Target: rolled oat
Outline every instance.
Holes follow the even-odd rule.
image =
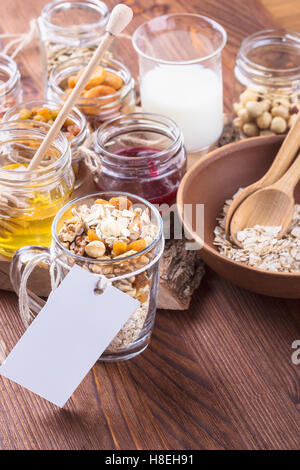
[[[226,239],[225,226],[225,217],[232,200],[227,200],[223,208],[222,216],[218,220],[218,224],[214,230],[214,244],[220,253],[234,261],[240,262],[249,266],[269,271],[279,272],[294,273],[300,271],[300,204],[295,205],[293,220],[287,232],[282,238],[277,238],[282,227],[264,227],[257,225],[252,228],[247,228],[237,233],[237,238],[242,245],[242,248],[237,247],[233,242]],[[232,197],[236,197],[239,192]]]

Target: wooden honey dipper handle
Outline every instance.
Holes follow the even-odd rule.
[[[106,29],[106,33],[103,39],[94,53],[90,61],[75,87],[59,113],[54,123],[28,166],[28,170],[35,170],[40,164],[49,148],[60,131],[68,115],[72,109],[93,72],[95,68],[114,39],[117,36],[122,32],[131,21],[133,14],[132,9],[123,4],[119,4],[113,8]]]

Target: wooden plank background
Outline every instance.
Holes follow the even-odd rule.
[[[97,363],[62,410],[54,406],[6,379],[0,377],[0,449],[295,449],[299,448],[300,367],[292,364],[292,342],[300,338],[299,301],[267,298],[241,290],[209,271],[187,312],[159,311],[150,347],[142,355],[128,362],[111,364]],[[223,55],[225,100],[226,110],[230,108],[233,84],[233,67],[237,50],[243,37],[256,31],[278,25],[300,30],[300,0],[222,0],[174,0],[149,2],[145,0],[126,0],[134,10],[135,16],[129,32],[146,19],[170,12],[186,11],[199,13],[217,19],[228,31],[228,42]],[[29,20],[38,16],[46,0],[0,0],[0,32],[24,32],[28,27]],[[17,299],[14,294],[2,291],[0,295],[0,334],[10,351],[24,330],[18,315]],[[40,96],[41,72],[37,41],[17,58],[22,71],[22,78],[27,97]],[[118,46],[119,53],[126,58],[131,69],[136,71],[136,56],[128,42]],[[118,2],[109,0],[110,7]]]

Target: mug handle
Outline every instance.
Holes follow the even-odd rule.
[[[35,317],[39,312],[46,302],[27,287],[27,281],[32,271],[41,263],[45,263],[50,266],[50,251],[48,248],[39,246],[27,246],[29,247],[24,247],[17,250],[11,262],[10,271],[10,279],[14,290],[19,297],[20,315],[25,326],[28,327],[30,323]],[[30,261],[30,270],[27,274],[25,271],[29,266]],[[24,295],[23,296],[19,289],[25,290]],[[24,296],[26,299],[24,303]]]

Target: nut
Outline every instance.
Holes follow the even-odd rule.
[[[240,99],[241,103],[245,104],[249,101],[256,101],[258,97],[258,93],[255,91],[250,89],[247,89],[240,95]]]
[[[96,240],[89,243],[85,246],[85,252],[87,255],[88,256],[94,258],[101,258],[105,253],[106,249],[105,244],[101,241]]]
[[[277,134],[283,133],[285,132],[287,128],[287,125],[286,120],[279,116],[277,116],[273,118],[271,124],[270,129]]]
[[[285,106],[281,105],[279,106],[277,106],[273,107],[271,112],[273,117],[279,116],[280,117],[285,118],[283,119],[288,119],[289,115],[289,108]]]
[[[248,101],[246,104],[246,109],[248,110],[250,117],[255,118],[257,118],[263,111],[263,107],[260,102],[252,101]]]
[[[266,111],[256,119],[257,126],[261,129],[268,129],[271,123],[272,119],[272,118],[271,114],[267,111]]]
[[[251,137],[258,136],[259,134],[259,130],[256,124],[254,123],[245,123],[242,128],[243,131],[246,136]]]
[[[249,111],[245,108],[241,108],[237,113],[238,117],[240,118],[243,123],[251,121],[250,120],[250,115]]]

